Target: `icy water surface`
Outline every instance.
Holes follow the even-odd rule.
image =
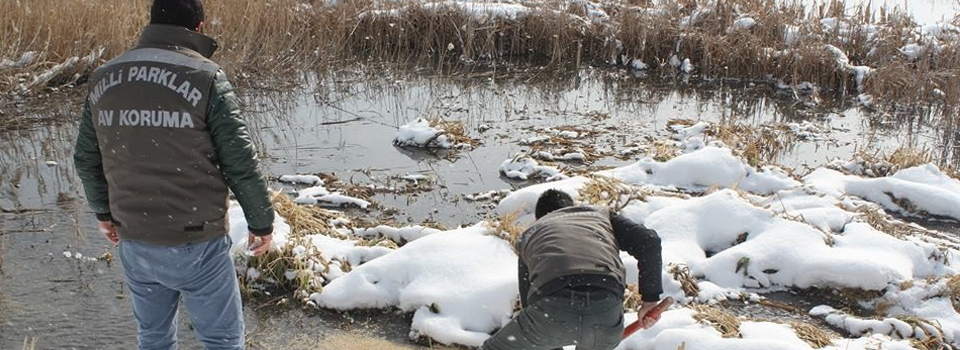
[[[545,134],[544,128],[577,127],[594,130],[580,143],[612,154],[584,163],[559,164],[569,171],[626,164],[639,160],[639,154],[618,158],[621,150],[656,139],[669,139],[666,123],[676,118],[755,125],[809,121],[824,130],[822,140],[795,142],[775,161],[802,173],[835,157],[848,158],[858,149],[891,150],[902,145],[945,149],[937,130],[926,125],[920,117],[893,124],[844,103],[826,103],[809,108],[764,86],[716,86],[695,88],[682,83],[654,83],[632,74],[585,71],[575,77],[533,72],[508,76],[482,72],[454,77],[381,71],[370,73],[357,68],[311,79],[307,87],[288,92],[247,91],[244,95],[250,126],[265,158],[265,166],[272,176],[297,173],[332,173],[343,183],[390,186],[403,183],[399,176],[418,173],[430,177],[425,190],[409,193],[379,193],[371,199],[379,205],[368,212],[354,210],[350,213],[370,223],[391,222],[398,224],[432,222],[452,227],[476,222],[490,215],[495,202],[470,202],[464,198],[473,193],[521,187],[530,184],[506,179],[497,172],[501,162],[529,148],[519,141]],[[94,217],[86,207],[71,158],[76,125],[68,124],[0,134],[0,257],[0,349],[19,349],[25,338],[37,338],[37,349],[125,349],[135,347],[135,327],[119,263],[89,260],[113,251],[95,230]],[[386,313],[278,312],[269,304],[246,310],[251,349],[333,348],[371,349],[423,347],[406,340],[409,316]],[[398,126],[419,117],[463,121],[469,135],[484,142],[477,149],[455,153],[400,149],[390,143]],[[198,348],[187,323],[181,322],[183,349]],[[78,113],[67,107],[50,113]],[[791,316],[771,311],[770,318]],[[274,182],[274,187],[292,188]]]

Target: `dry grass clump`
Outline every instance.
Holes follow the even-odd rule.
[[[907,146],[896,149],[888,154],[880,153],[868,153],[864,150],[859,150],[855,155],[853,161],[863,169],[854,175],[859,175],[871,177],[885,177],[890,176],[900,170],[929,163],[933,161],[930,150],[925,149],[919,149]],[[945,170],[949,176],[950,169]]]
[[[333,237],[342,238],[346,237],[337,231],[330,225],[330,221],[339,217],[338,213],[323,209],[317,206],[308,206],[296,204],[288,195],[278,191],[273,193],[272,200],[275,209],[279,215],[283,217],[291,228],[291,235],[294,237],[301,237],[308,234],[322,234]]]
[[[693,305],[689,307],[697,312],[692,317],[699,322],[707,324],[713,327],[721,333],[722,337],[727,338],[736,338],[740,337],[739,326],[740,328],[740,320],[733,314],[725,310],[709,305]]]
[[[282,247],[277,251],[269,251],[259,256],[253,257],[247,262],[248,272],[241,275],[241,284],[249,294],[253,288],[264,288],[259,282],[266,282],[270,288],[275,289],[283,293],[292,292],[295,298],[299,300],[306,298],[313,293],[322,291],[325,279],[322,275],[330,270],[330,263],[312,244],[309,240],[300,237],[289,239],[286,246]],[[298,255],[293,248],[302,245],[306,250]]]
[[[946,281],[947,291],[946,295],[950,298],[954,309],[960,312],[960,275],[953,275]]]
[[[519,225],[519,219],[521,215],[521,211],[516,211],[503,216],[497,220],[485,220],[486,224],[493,230],[495,235],[507,241],[515,253],[519,253],[517,250],[517,244],[525,229]]]
[[[633,200],[644,200],[645,196],[641,189],[630,185],[614,178],[595,174],[588,175],[590,181],[579,191],[581,200],[592,205],[607,207],[612,211],[618,212]]]
[[[461,144],[465,144],[475,148],[483,144],[480,140],[469,137],[464,126],[464,122],[460,120],[445,120],[441,118],[436,118],[429,120],[431,126],[438,129],[443,130],[444,134],[450,139],[452,143],[456,145]]]
[[[862,205],[856,208],[855,212],[859,214],[859,219],[868,224],[872,227],[880,231],[900,239],[907,236],[920,236],[926,234],[925,230],[921,229],[903,221],[894,218],[886,213],[884,209],[878,206],[870,205]]]
[[[756,166],[764,162],[775,162],[776,158],[791,146],[796,139],[794,134],[780,128],[764,127],[766,126],[755,127],[744,125],[719,124],[706,130],[705,134],[722,142],[733,149],[748,161],[749,165]]]
[[[628,284],[625,289],[624,294],[624,310],[637,310],[642,304],[642,296],[637,286],[633,284]]]
[[[831,337],[824,331],[818,327],[810,324],[798,321],[794,321],[789,323],[789,324],[799,338],[815,349],[819,349],[831,344],[832,344]]]
[[[681,283],[681,289],[687,297],[696,297],[699,293],[699,287],[688,266],[682,264],[670,263],[668,266],[668,272],[672,275],[674,279]]]
[[[646,153],[653,159],[659,162],[665,162],[672,159],[678,155],[679,149],[674,142],[671,142],[663,140],[658,140],[652,145],[651,150]]]
[[[947,347],[943,337],[944,332],[938,321],[910,316],[901,316],[896,318],[910,325],[915,333],[909,339],[912,347],[922,350],[935,350],[948,349],[951,347]],[[923,334],[916,334],[919,330],[923,330]]]

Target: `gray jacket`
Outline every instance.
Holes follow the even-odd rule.
[[[660,239],[655,232],[605,209],[586,206],[575,206],[557,210],[541,218],[523,233],[518,243],[520,291],[523,305],[527,305],[542,297],[569,286],[588,285],[609,289],[619,294],[623,293],[625,282],[625,269],[618,253],[623,249],[638,259],[640,267],[640,287],[644,301],[657,301],[662,291],[661,271],[662,264]]]
[[[152,25],[146,27],[137,46],[98,68],[91,77],[75,155],[75,161],[91,206],[101,219],[113,220],[121,239],[161,245],[172,245],[204,242],[223,235],[228,231],[227,214],[228,187],[233,190],[244,209],[251,231],[264,235],[272,232],[273,210],[256,155],[239,112],[236,97],[219,66],[208,59],[216,48],[216,42],[203,35],[178,26]]]

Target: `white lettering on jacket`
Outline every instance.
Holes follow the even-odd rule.
[[[193,117],[187,112],[160,110],[120,110],[118,120],[115,126],[138,127],[188,128],[195,128]],[[98,113],[98,121],[100,126],[113,126],[115,111],[109,110],[108,111],[100,110]]]

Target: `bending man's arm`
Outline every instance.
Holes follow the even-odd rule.
[[[655,302],[660,300],[660,296],[663,291],[661,275],[662,267],[662,255],[661,240],[655,231],[638,224],[618,214],[611,213],[610,218],[614,233],[622,249],[638,260],[639,276],[639,288],[644,302]]]
[[[217,152],[222,173],[226,181],[242,208],[251,233],[257,236],[271,235],[273,229],[274,211],[264,176],[260,169],[255,147],[251,140],[245,123],[240,115],[239,101],[232,86],[227,79],[223,70],[217,72],[210,96],[210,105],[208,113],[208,123],[212,140]]]

